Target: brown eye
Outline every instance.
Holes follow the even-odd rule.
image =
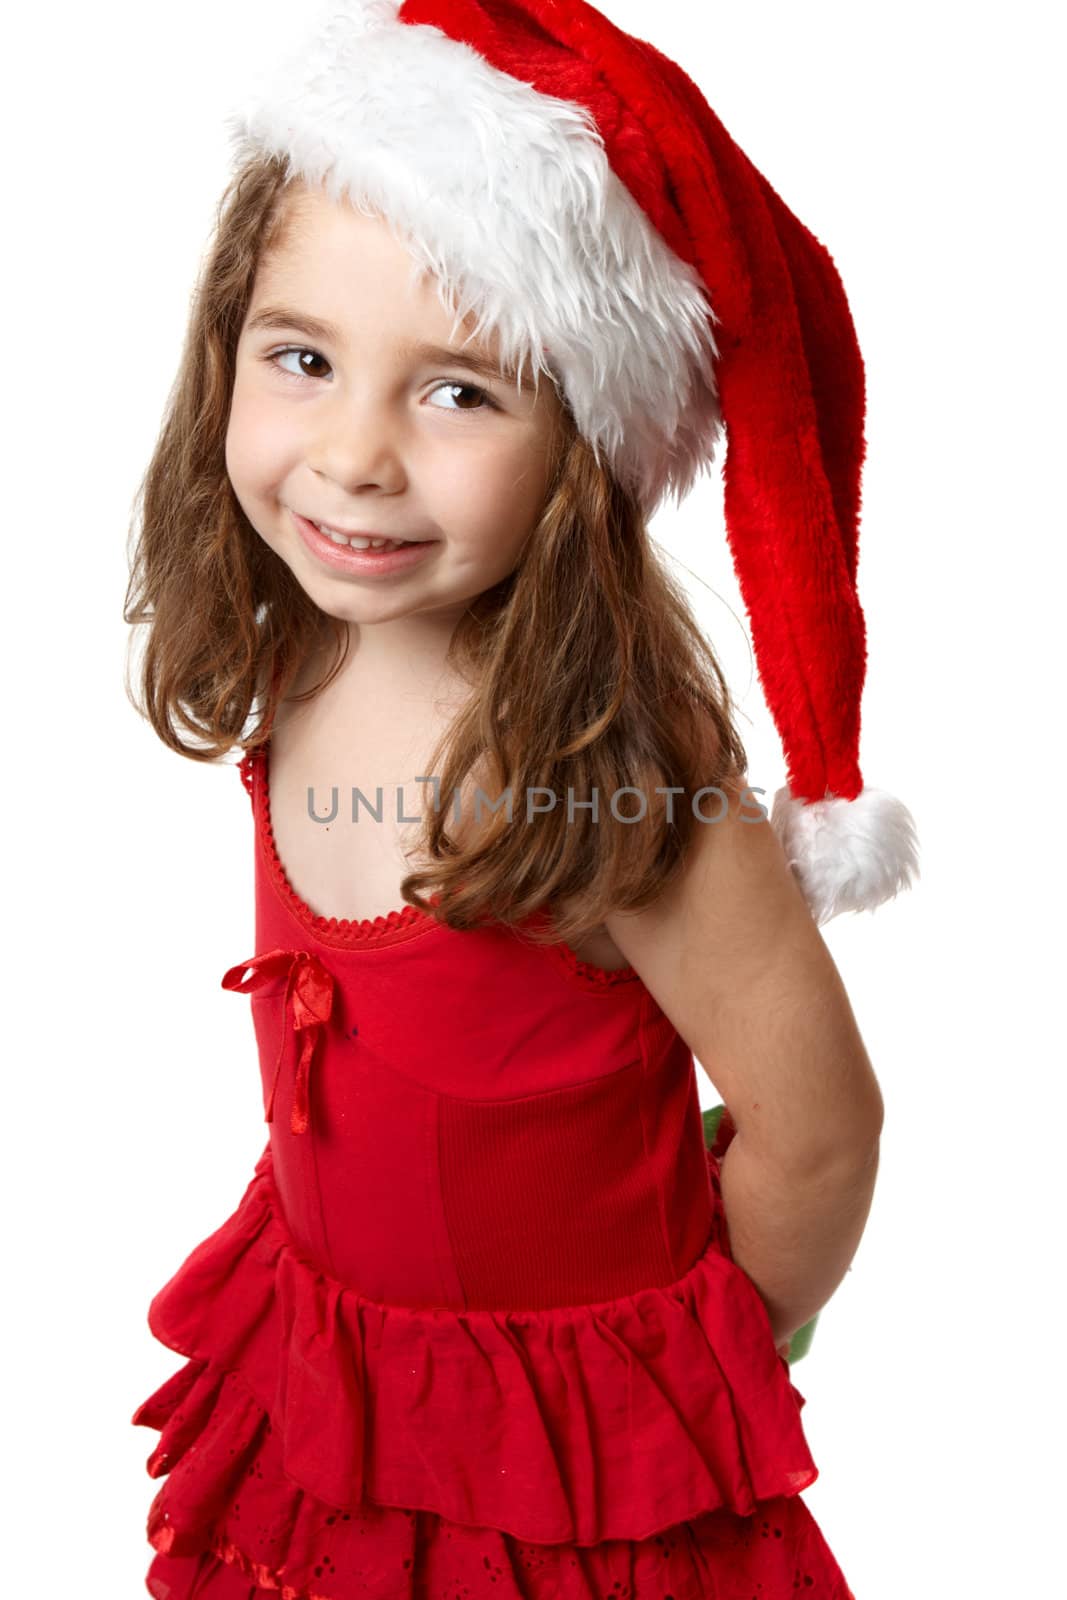
[[[486,391],[476,386],[455,381],[451,381],[440,385],[431,392],[435,394],[444,391],[464,393],[475,397],[480,403],[473,405],[462,405],[455,408],[460,412],[474,412],[484,409],[497,409],[496,404]],[[454,408],[446,406],[446,410]]]
[[[320,362],[328,368],[329,364],[318,352],[306,347],[289,347],[270,353],[265,359],[280,370],[287,376],[299,379],[305,377],[314,379],[323,375],[318,372],[310,371],[303,364],[302,357],[309,357],[315,362]],[[301,358],[300,363],[302,370],[298,372],[282,366],[282,357],[293,356]]]

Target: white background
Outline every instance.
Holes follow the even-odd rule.
[[[916,815],[922,849],[921,885],[873,915],[840,918],[826,928],[883,1089],[887,1110],[878,1187],[864,1241],[794,1375],[808,1402],[802,1418],[821,1476],[805,1496],[859,1600],[979,1600],[1053,1592],[1062,1584],[1063,1371],[1056,1304],[1062,1291],[1062,1019],[1063,376],[1060,71],[1037,6],[806,3],[606,0],[603,10],[686,66],[743,150],[835,256],[868,366],[868,442],[859,577],[870,646],[861,756],[866,782],[898,794]],[[127,1425],[134,1408],[181,1360],[153,1342],[144,1319],[150,1297],[237,1202],[266,1139],[247,1002],[220,990],[221,973],[254,950],[250,804],[235,772],[170,755],[125,698],[127,544],[134,493],[154,443],[228,158],[222,122],[238,82],[288,10],[276,0],[184,0],[182,7],[60,4],[8,21],[5,82],[4,523],[8,724],[5,855],[9,942],[3,1125],[7,1231],[6,1494],[5,1588],[14,1594],[82,1591],[135,1600],[151,1555],[142,1528],[154,1485],[143,1470],[157,1434]],[[785,777],[779,743],[760,693],[723,530],[719,480],[705,477],[682,507],[660,512],[653,532],[677,557],[740,703],[753,780],[772,793]]]

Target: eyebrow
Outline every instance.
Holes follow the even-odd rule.
[[[514,383],[516,376],[515,370],[502,370],[496,362],[475,352],[423,341],[403,340],[398,347],[399,353],[406,357],[461,366],[491,380]],[[249,319],[246,326],[248,331],[293,329],[308,337],[338,344],[343,343],[342,333],[333,323],[282,306],[266,306]],[[524,371],[521,387],[533,391],[534,381]]]

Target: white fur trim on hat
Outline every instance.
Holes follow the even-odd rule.
[[[770,818],[817,923],[822,924],[844,911],[871,910],[909,886],[918,872],[917,837],[914,820],[904,804],[888,793],[865,786],[853,801],[835,797],[809,802],[793,797],[787,785],[776,792]]]
[[[598,128],[584,106],[542,94],[435,27],[398,23],[396,0],[335,0],[286,61],[267,70],[249,105],[225,118],[237,159],[265,152],[286,158],[291,173],[385,220],[413,255],[413,277],[422,266],[438,281],[442,301],[459,322],[473,311],[477,335],[496,330],[502,364],[556,376],[580,431],[621,480],[636,491],[647,515],[669,491],[680,501],[713,458],[722,427],[713,363],[717,355],[709,319],[715,320],[700,274],[671,250],[611,168]]]

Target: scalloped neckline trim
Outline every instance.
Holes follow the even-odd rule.
[[[262,843],[273,881],[284,902],[302,924],[327,941],[366,946],[391,944],[436,929],[447,929],[447,925],[410,903],[371,918],[352,919],[316,914],[295,889],[286,872],[278,851],[271,818],[269,775],[269,755],[271,741],[269,737],[262,745],[245,756],[240,764],[242,778],[256,808],[256,792],[252,785],[253,764],[258,762],[260,775],[259,792]],[[601,968],[581,958],[572,947],[560,940],[546,947],[574,975],[600,989],[640,980],[636,969],[629,965],[614,969]],[[548,914],[543,911],[532,914],[534,918],[545,918]]]
[[[302,924],[324,939],[349,944],[369,945],[398,942],[400,938],[445,927],[443,923],[410,903],[371,918],[349,919],[315,913],[307,902],[297,893],[286,872],[278,851],[271,816],[269,780],[269,753],[270,739],[251,754],[250,761],[258,761],[260,770],[259,797],[263,847],[273,880],[284,902]]]

